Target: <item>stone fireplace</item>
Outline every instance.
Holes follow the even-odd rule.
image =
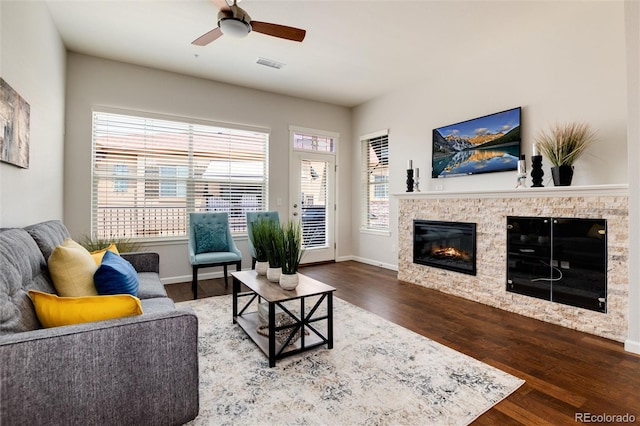
[[[585,187],[559,187],[527,188],[515,190],[408,193],[394,194],[399,200],[398,229],[398,278],[403,281],[430,288],[533,318],[622,342],[627,338],[629,281],[628,274],[628,190],[626,185],[605,185]],[[507,216],[555,217],[567,218],[605,219],[607,224],[607,308],[605,313],[557,303],[507,291]],[[476,223],[476,275],[465,274],[414,262],[414,224],[416,220]]]
[[[451,222],[423,220],[414,220],[413,233],[413,262],[419,264],[435,267],[472,275],[476,275],[476,244],[475,239],[476,227],[475,223]]]

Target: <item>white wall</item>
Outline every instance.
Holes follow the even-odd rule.
[[[523,107],[522,131],[523,149],[529,163],[533,137],[540,130],[555,122],[587,121],[599,132],[599,141],[577,162],[573,185],[627,183],[627,127],[624,2],[485,2],[477,19],[495,24],[499,16],[502,31],[490,31],[440,59],[441,67],[436,67],[421,80],[355,108],[353,116],[354,146],[354,166],[359,164],[358,136],[384,128],[390,128],[389,146],[391,174],[390,181],[391,193],[405,192],[407,159],[412,159],[414,166],[421,168],[421,190],[435,190],[437,182],[444,191],[479,189],[514,189],[516,178],[515,171],[435,180],[431,178],[431,132],[434,128],[519,106]],[[397,244],[397,200],[391,199],[391,237],[382,237],[359,233],[359,196],[353,196],[353,228],[354,252],[357,258],[376,264],[397,266],[397,253],[392,250]],[[358,170],[355,166],[352,175],[352,190],[355,195],[360,194]],[[551,186],[549,164],[544,164],[544,184]]]
[[[0,76],[30,104],[30,157],[28,170],[0,162],[0,227],[22,226],[50,219],[63,219],[63,162],[65,67],[66,52],[51,19],[46,5],[42,2],[0,1]]]
[[[90,234],[91,154],[91,112],[93,106],[105,106],[210,120],[220,123],[235,123],[271,129],[269,155],[269,208],[280,212],[281,217],[287,217],[289,202],[289,166],[289,125],[338,132],[340,136],[338,151],[338,166],[351,164],[351,114],[349,109],[240,87],[78,54],[69,53],[67,67],[67,131],[65,147],[65,170],[64,221],[75,238]],[[175,243],[152,244],[149,249],[159,252],[161,260],[161,276],[165,282],[189,281],[191,270],[187,257],[186,240]],[[338,230],[350,228],[351,193],[340,185],[350,179],[349,167],[338,167]],[[337,232],[337,257],[352,253],[350,232]],[[238,241],[238,246],[243,251],[246,268],[250,265],[246,238]],[[281,207],[275,204],[278,198],[283,200]]]

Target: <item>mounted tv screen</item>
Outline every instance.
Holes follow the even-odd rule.
[[[432,158],[432,178],[438,178],[517,170],[517,163],[520,157],[521,139],[520,127],[521,117],[521,107],[512,109],[462,122],[433,129]]]

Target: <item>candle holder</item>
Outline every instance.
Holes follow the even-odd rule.
[[[416,192],[420,192],[419,185],[419,179],[417,176],[414,180],[414,191]]]
[[[413,192],[414,190],[414,188],[413,169],[407,169],[407,178],[406,182],[407,186],[407,191],[405,192]]]
[[[532,155],[532,168],[531,172],[532,182],[532,187],[543,187],[542,182],[542,177],[544,176],[544,172],[542,169],[542,155]]]
[[[526,188],[526,177],[527,179],[526,166],[525,155],[521,155],[519,161],[518,159],[517,168],[517,176],[516,189],[521,188]]]

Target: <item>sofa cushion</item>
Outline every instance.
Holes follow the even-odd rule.
[[[109,246],[100,250],[96,250],[91,252],[90,253],[94,260],[97,266],[100,266],[101,263],[103,258],[106,251],[110,251],[116,254],[119,254],[116,244],[112,243]]]
[[[149,314],[158,313],[175,310],[176,308],[173,300],[167,297],[159,298],[145,299],[141,299],[142,308],[145,314]]]
[[[41,328],[37,318],[32,304],[27,293],[28,289],[33,289],[45,292],[53,293],[55,290],[49,277],[45,260],[36,243],[24,229],[10,229],[0,232],[0,335],[28,331]]]
[[[138,273],[138,277],[139,285],[137,297],[141,299],[158,298],[167,297],[167,293],[159,278],[159,274],[154,272],[142,272]]]
[[[98,294],[104,295],[123,294],[130,294],[137,297],[139,285],[137,273],[130,263],[118,255],[108,250],[104,255],[101,264],[95,272],[93,278]]]
[[[194,225],[196,246],[195,251],[196,254],[211,252],[215,252],[228,251],[227,234],[226,227],[221,224],[203,224],[199,223]]]
[[[139,298],[129,295],[92,296],[84,297],[62,297],[52,294],[30,290],[29,295],[34,304],[37,316],[41,324],[47,328],[84,323],[138,315],[142,315],[142,309]]]
[[[63,243],[55,248],[48,259],[48,266],[57,294],[64,297],[71,297],[92,296],[99,295],[94,284],[93,277],[97,267],[93,258],[89,252],[79,244],[68,237]]]
[[[44,257],[45,260],[49,258],[55,247],[61,244],[66,238],[70,238],[70,234],[64,224],[58,220],[51,220],[28,226],[24,228],[31,236],[36,243]]]

